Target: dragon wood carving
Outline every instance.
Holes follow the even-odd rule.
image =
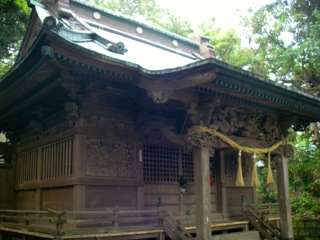
[[[202,125],[207,126],[218,131],[219,132],[232,138],[232,137],[262,141],[267,146],[272,145],[281,139],[281,133],[278,120],[276,115],[266,114],[261,111],[248,109],[243,107],[218,107],[210,110],[211,114],[209,120],[207,114],[197,113],[200,115],[206,116],[206,120],[200,121]],[[191,127],[188,131],[187,141],[193,145],[197,146],[201,145],[206,146],[223,147],[225,144],[217,137],[210,136],[206,133],[202,133]]]

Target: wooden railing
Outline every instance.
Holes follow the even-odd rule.
[[[103,233],[117,232],[134,231],[156,229],[161,229],[159,223],[161,216],[160,210],[130,211],[56,211],[49,209],[46,211],[29,211],[7,210],[0,210],[0,229],[16,229],[20,233],[29,235],[40,236],[46,238],[52,238],[52,236],[62,239],[66,236],[86,235],[90,234]]]
[[[270,208],[265,208],[266,205],[263,205],[264,208],[260,208],[260,209],[252,205],[250,206],[246,206],[245,210],[244,211],[244,215],[245,217],[253,227],[257,229],[264,238],[265,239],[271,240],[282,239],[281,236],[281,232],[279,228],[272,222],[269,219],[264,213],[269,213]],[[261,209],[267,209],[268,211],[264,210],[261,211]]]
[[[271,203],[267,204],[257,204],[251,205],[256,209],[262,214],[268,217],[277,216],[279,215],[279,207],[278,203]]]
[[[125,234],[123,233],[139,234],[139,232],[159,234],[165,233],[173,239],[184,240],[189,239],[193,239],[178,219],[172,213],[162,208],[154,210],[132,211],[113,211],[109,210],[103,211],[57,211],[50,209],[46,211],[30,211],[8,210],[0,210],[0,230],[15,232],[20,234],[29,235],[45,238],[64,239],[74,239],[94,237],[97,234],[103,234],[118,233]]]
[[[191,234],[187,232],[187,230],[183,225],[172,213],[167,210],[163,209],[160,213],[163,218],[162,226],[168,236],[173,240],[191,240],[195,239],[191,236]]]

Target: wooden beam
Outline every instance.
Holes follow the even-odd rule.
[[[289,182],[288,169],[288,158],[285,157],[282,152],[280,160],[277,163],[277,181],[278,193],[278,197],[280,216],[280,226],[282,239],[287,240],[289,240],[294,239],[293,232],[292,220],[292,216],[290,200]]]
[[[214,71],[211,70],[202,72],[182,74],[178,77],[174,74],[169,75],[165,78],[161,77],[160,79],[153,78],[141,76],[137,85],[142,88],[149,90],[170,90],[183,89],[211,82],[216,78],[216,74],[218,70],[215,69]]]
[[[197,239],[211,239],[212,232],[211,231],[211,197],[210,193],[209,170],[209,151],[208,147],[194,148],[194,160],[195,182],[196,206],[196,229]]]

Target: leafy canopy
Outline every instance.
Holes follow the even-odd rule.
[[[266,5],[255,11],[251,11],[251,16],[243,18],[243,23],[245,30],[245,35],[254,54],[255,59],[262,61],[268,76],[276,76],[277,81],[285,83],[289,83],[295,87],[301,89],[317,96],[320,96],[320,52],[319,48],[320,44],[320,2],[315,0],[299,0],[287,1],[278,0]]]
[[[13,64],[24,35],[25,33],[30,11],[25,0],[2,0],[0,3],[0,16],[1,20],[0,29],[0,76],[2,76]]]
[[[316,96],[320,97],[320,1],[316,0],[276,0],[256,10],[251,10],[249,16],[243,17],[244,35],[248,40],[248,44],[253,53],[251,62],[253,70],[256,63],[259,63],[265,77],[274,77],[277,81],[290,84],[294,87],[310,93]],[[305,132],[300,133],[290,132],[291,142],[294,148],[294,155],[290,158],[289,167],[290,184],[292,197],[292,208],[295,215],[300,215],[309,216],[320,215],[320,179],[319,170],[320,149],[315,143],[313,137],[318,136],[319,129],[315,123],[313,130],[309,127]],[[260,197],[267,201],[274,197],[274,192],[263,185]]]

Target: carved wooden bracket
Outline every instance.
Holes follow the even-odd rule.
[[[286,144],[288,145],[284,145],[282,148],[282,150],[284,157],[288,158],[292,156],[293,156],[294,152],[294,150],[292,146],[293,145]]]
[[[148,92],[147,90],[148,97],[152,98],[155,103],[157,103],[161,104],[166,103],[169,99],[173,92],[172,90],[149,90]]]

